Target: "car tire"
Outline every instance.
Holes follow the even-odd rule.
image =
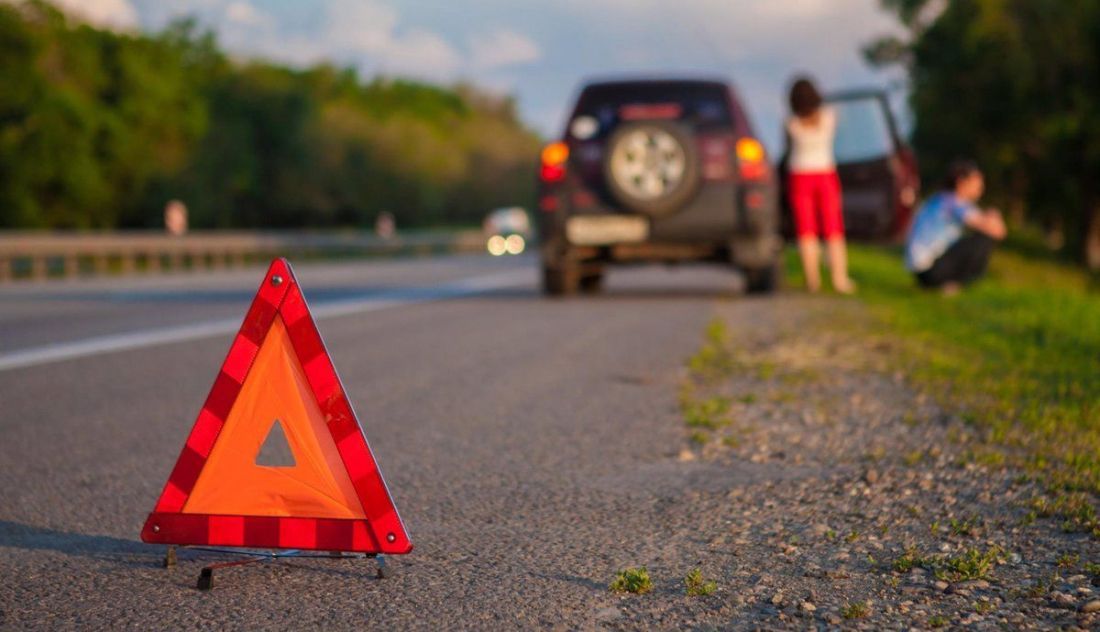
[[[749,268],[743,269],[746,285],[746,292],[749,294],[770,294],[775,292],[779,288],[782,276],[782,272],[779,263],[761,268]]]
[[[696,194],[701,183],[699,158],[691,132],[676,122],[656,120],[633,122],[619,126],[610,136],[604,158],[603,172],[608,191],[614,200],[629,210],[655,217],[667,215],[683,208]],[[647,155],[638,155],[639,151]]]
[[[579,288],[581,279],[574,266],[549,266],[544,264],[542,271],[542,290],[544,295],[551,296],[565,296],[575,294]]]

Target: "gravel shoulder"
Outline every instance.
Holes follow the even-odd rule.
[[[981,460],[981,445],[969,425],[908,385],[890,341],[861,334],[864,314],[858,302],[786,295],[775,302],[737,301],[722,303],[707,343],[691,360],[681,383],[681,408],[685,418],[685,444],[677,459],[719,482],[727,470],[741,472],[738,486],[690,484],[683,495],[669,499],[662,517],[679,536],[666,555],[649,563],[654,575],[684,574],[685,549],[691,549],[704,575],[719,587],[712,596],[689,598],[668,578],[663,596],[631,595],[622,598],[624,618],[615,625],[623,629],[669,624],[709,628],[1012,629],[1099,628],[1100,613],[1097,541],[1086,534],[1062,532],[1057,521],[1037,516],[1031,500],[1043,494],[1023,474]]]

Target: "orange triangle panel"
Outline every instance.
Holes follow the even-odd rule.
[[[149,515],[142,532],[142,541],[153,543],[331,550],[397,554],[411,552],[412,545],[287,261],[279,259],[273,261],[234,341],[219,374],[153,512]],[[281,427],[293,458],[293,465],[277,466],[257,464],[260,449],[276,424]]]

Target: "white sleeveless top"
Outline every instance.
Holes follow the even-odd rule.
[[[835,171],[835,161],[833,147],[836,128],[836,114],[831,108],[823,107],[820,112],[817,124],[813,126],[807,125],[795,116],[791,116],[786,123],[786,129],[790,139],[789,169],[791,173],[812,173]]]

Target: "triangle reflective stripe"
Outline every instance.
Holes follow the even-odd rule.
[[[296,548],[407,554],[412,546],[290,268],[284,259],[273,261],[154,510],[147,520],[141,538],[147,542],[277,548]],[[293,465],[265,465],[256,461],[266,439],[280,427],[293,458]]]

